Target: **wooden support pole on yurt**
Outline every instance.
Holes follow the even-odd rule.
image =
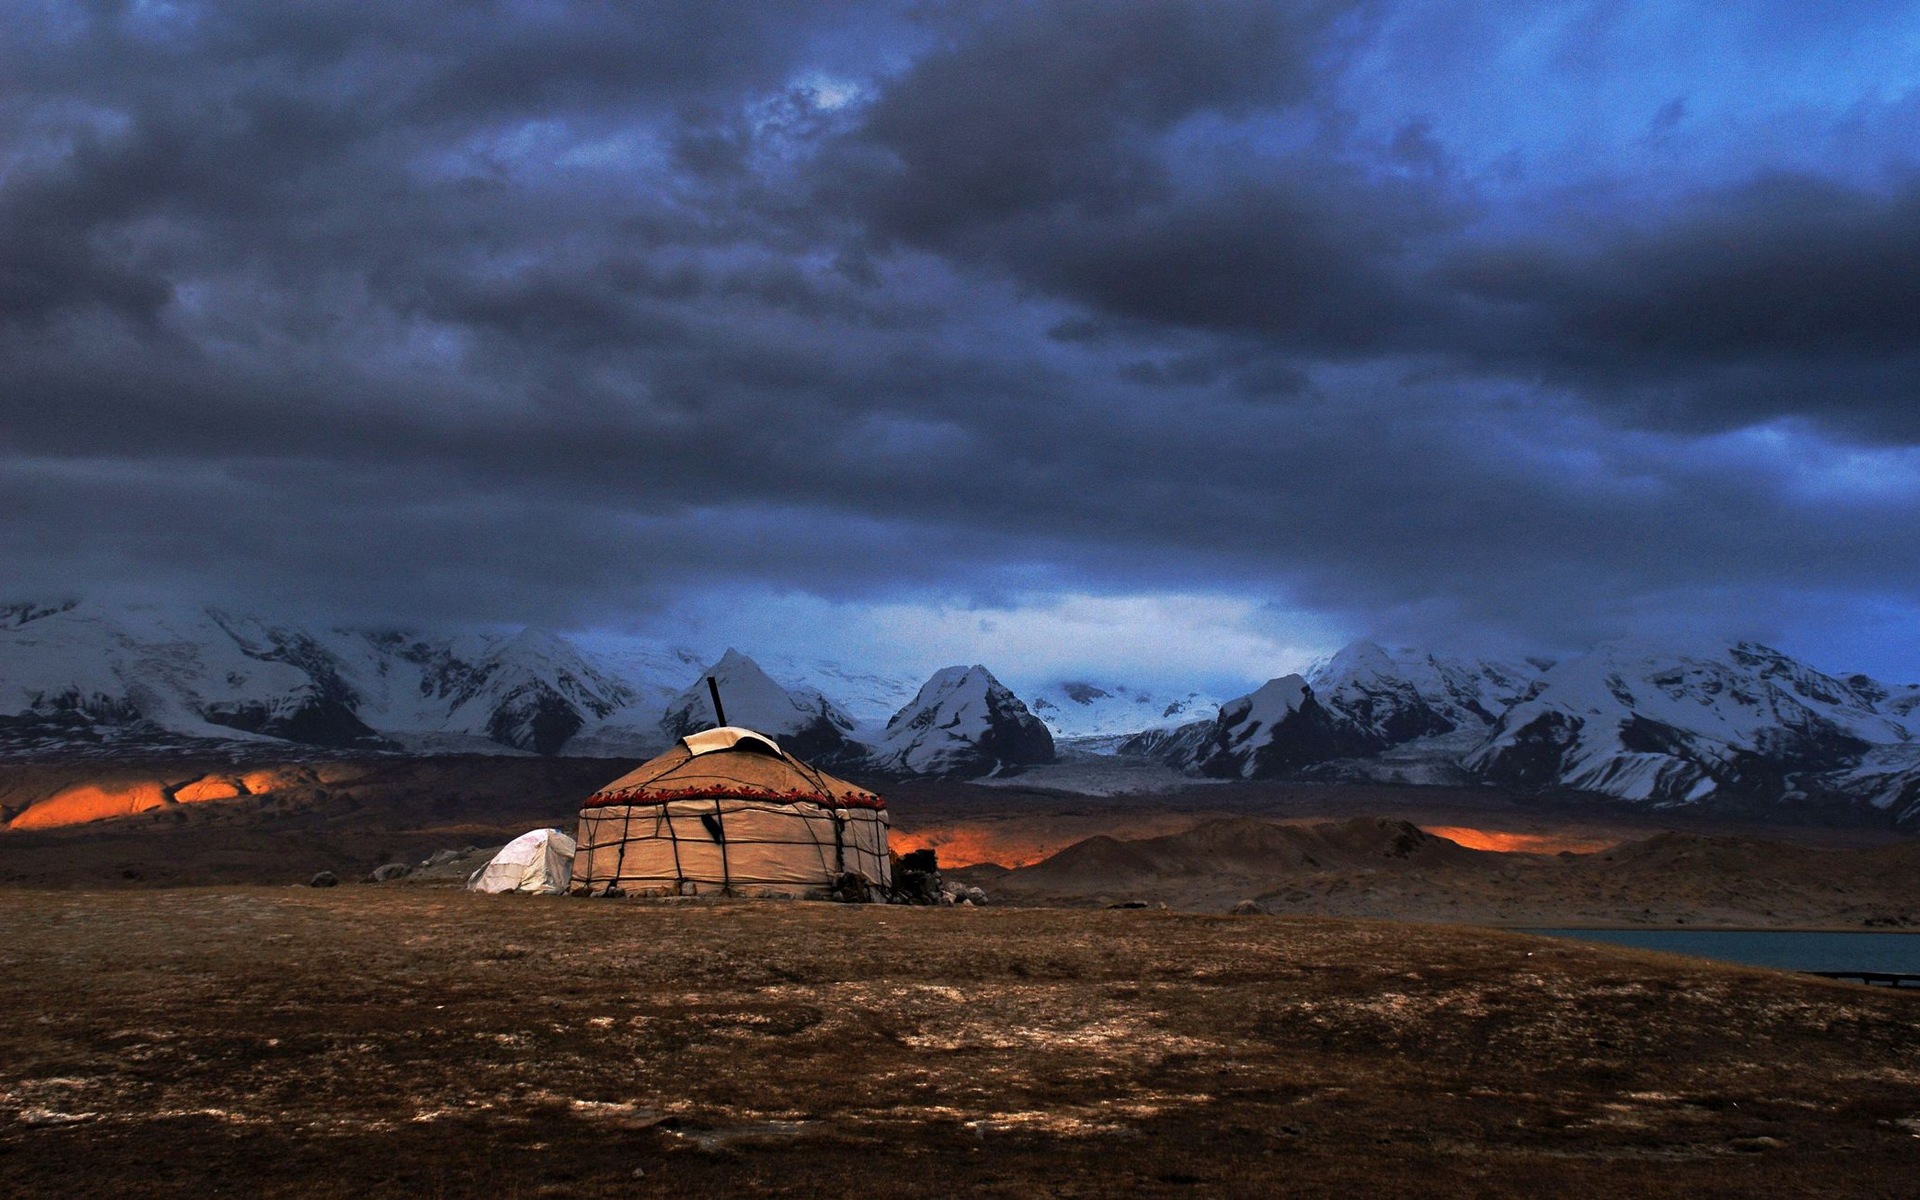
[[[722,896],[732,896],[730,866],[720,797],[713,798],[714,809],[709,828],[712,835],[719,847],[722,871]]]

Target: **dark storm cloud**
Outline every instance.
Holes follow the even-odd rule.
[[[955,30],[952,43],[928,54],[888,85],[868,113],[858,141],[881,152],[871,198],[877,228],[914,241],[964,242],[972,231],[1061,206],[1093,214],[1129,211],[1169,185],[1152,149],[1152,139],[1198,112],[1237,114],[1296,101],[1311,89],[1314,36],[1336,6],[1176,0],[1167,3],[1116,5],[1084,0],[990,6],[990,17]]]
[[[92,307],[147,320],[192,274],[239,263],[280,286],[303,285],[336,266],[406,301],[441,254],[489,246],[522,250],[543,231],[565,238],[608,196],[512,185],[514,140],[574,137],[671,120],[672,110],[777,85],[808,41],[807,7],[766,1],[749,8],[700,4],[410,5],[371,11],[359,4],[182,5],[164,10],[109,4],[74,9],[38,42],[18,33],[5,41],[0,63],[19,86],[5,108],[13,144],[23,152],[0,199],[0,231],[8,256],[0,287],[0,315],[34,319]],[[628,196],[594,223],[604,246],[626,225],[643,238],[662,207]]]
[[[1873,190],[1785,172],[1704,188],[1676,204],[1579,207],[1544,231],[1476,232],[1489,204],[1456,173],[1426,122],[1408,122],[1383,146],[1355,144],[1319,87],[1342,45],[1333,8],[1156,6],[1114,27],[1083,5],[1035,5],[923,60],[879,96],[854,144],[869,153],[844,163],[859,208],[874,232],[982,263],[1117,318],[1255,338],[1310,358],[1435,355],[1460,369],[1572,388],[1629,421],[1720,430],[1788,415],[1808,416],[1852,435],[1905,441],[1915,433],[1916,323],[1920,323],[1920,223],[1912,180]],[[1183,123],[1281,112],[1314,133],[1272,143],[1244,130],[1196,151],[1180,141]],[[1649,118],[1664,131],[1685,118],[1685,100],[1669,100]]]
[[[1458,216],[1430,179],[1370,179],[1323,135],[1292,151],[1275,153],[1251,130],[1182,157],[1176,144],[1195,121],[1231,122],[1308,107],[1335,43],[1329,34],[1342,10],[1336,5],[1051,3],[1013,6],[1008,19],[969,30],[957,43],[930,54],[882,92],[840,161],[854,202],[877,235],[976,259],[1117,317],[1201,329],[1253,333],[1313,354],[1396,348],[1421,305],[1402,276],[1401,261],[1414,241],[1458,223]]]
[[[1,38],[0,265],[0,541],[16,588],[60,591],[138,581],[179,592],[307,598],[341,612],[591,624],[726,584],[850,598],[1046,590],[1215,589],[1292,597],[1355,631],[1427,621],[1574,641],[1645,597],[1734,584],[1762,594],[1833,574],[1877,594],[1913,588],[1906,461],[1865,448],[1879,491],[1737,434],[1757,421],[1898,443],[1910,438],[1919,192],[1779,173],[1702,184],[1657,212],[1598,201],[1580,216],[1518,219],[1430,121],[1413,116],[1371,136],[1333,87],[1393,5],[1048,1],[974,5],[604,4],[39,6]],[[1677,139],[1698,119],[1692,101],[1641,116]]]
[[[1603,399],[1633,406],[1646,419],[1726,428],[1786,415],[1810,416],[1862,435],[1911,442],[1920,432],[1920,412],[1911,401],[1920,391],[1920,183],[1909,179],[1887,192],[1873,193],[1802,176],[1771,176],[1703,196],[1657,221],[1619,219],[1602,234],[1473,250],[1455,256],[1442,274],[1469,302],[1482,307],[1478,331],[1488,352],[1523,370],[1540,370]]]

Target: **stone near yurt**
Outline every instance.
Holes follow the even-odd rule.
[[[895,895],[903,903],[929,905],[957,902],[964,899],[964,890],[958,894],[946,892],[938,866],[937,851],[932,848],[922,848],[903,855],[899,860],[894,886]]]
[[[576,842],[559,829],[542,828],[521,835],[502,848],[490,861],[471,876],[467,885],[468,890],[487,893],[561,894],[567,891],[571,880]],[[437,854],[431,861],[442,861]]]
[[[600,894],[614,888],[629,894],[846,895],[848,874],[857,874],[882,890],[890,884],[886,803],[877,795],[819,770],[783,751],[772,738],[745,728],[726,726],[684,736],[673,748],[606,786],[587,800],[580,813],[574,869],[574,888]]]

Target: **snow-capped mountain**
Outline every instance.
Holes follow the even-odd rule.
[[[922,683],[920,675],[891,674],[852,668],[829,660],[774,653],[756,654],[756,660],[775,678],[793,680],[828,696],[842,713],[853,720],[856,739],[866,742],[877,738],[891,716],[913,699]]]
[[[1555,787],[1661,804],[1691,803],[1711,797],[1774,799],[1791,792],[1791,776],[1852,769],[1873,746],[1910,743],[1911,710],[1890,714],[1876,709],[1892,692],[1877,685],[1868,688],[1820,673],[1770,648],[1747,642],[1704,648],[1677,648],[1620,640],[1548,670],[1531,696],[1512,706],[1464,764],[1489,780],[1522,787]]]
[[[1151,729],[1120,740],[1114,750],[1117,755],[1146,758],[1183,771],[1194,771],[1212,741],[1217,725],[1217,719],[1201,719],[1170,728]]]
[[[1619,641],[1554,666],[1441,657],[1358,642],[1314,667],[1309,677],[1283,678],[1223,707],[1218,720],[1137,734],[1118,747],[1197,774],[1233,778],[1293,777],[1462,784],[1478,779],[1526,791],[1587,792],[1635,802],[1683,804],[1717,800],[1880,808],[1904,823],[1920,822],[1920,688],[1886,686],[1864,676],[1831,677],[1761,645],[1735,643],[1678,648]]]
[[[1119,753],[1145,756],[1200,774],[1233,779],[1297,774],[1326,763],[1341,764],[1334,777],[1424,782],[1461,774],[1457,760],[1480,740],[1503,711],[1536,684],[1537,668],[1488,660],[1449,658],[1411,649],[1388,649],[1362,640],[1311,666],[1307,675],[1272,680],[1256,692],[1223,705],[1216,720],[1142,733],[1121,743]],[[1378,760],[1382,753],[1403,746],[1415,747],[1390,764]]]
[[[1809,801],[1861,805],[1887,813],[1900,828],[1920,828],[1920,741],[1872,746],[1854,764],[1834,770],[1795,776],[1779,799],[1787,804]]]
[[[0,732],[15,749],[58,749],[72,742],[163,746],[171,739],[283,742],[338,748],[450,750],[488,748],[554,753],[580,730],[634,704],[635,690],[586,662],[570,642],[532,629],[508,636],[439,637],[392,632],[310,630],[215,610],[99,609],[75,603],[55,606],[18,606],[0,612]]]
[[[1281,677],[1211,713],[1198,692],[1173,697],[1121,684],[1060,683],[1036,692],[1032,711],[982,667],[943,669],[927,683],[774,657],[772,674],[735,650],[703,671],[704,657],[686,648],[632,641],[591,649],[550,633],[456,634],[313,628],[213,609],[118,608],[62,603],[0,606],[0,753],[67,754],[315,746],[354,751],[557,753],[641,758],[712,722],[705,675],[718,678],[729,719],[769,731],[797,753],[849,770],[976,775],[1054,759],[1054,735],[1094,740],[1204,776],[1244,779],[1280,776],[1460,785],[1479,780],[1522,791],[1583,792],[1654,805],[1722,802],[1884,812],[1903,825],[1920,825],[1920,686],[1825,674],[1765,647],[1746,642],[1673,646],[1617,641],[1553,666],[1470,659],[1356,643],[1298,676]]]
[[[154,735],[221,740],[305,740],[336,745],[373,744],[376,735],[353,711],[358,697],[334,669],[309,670],[310,645],[276,644],[261,630],[210,609],[174,614],[147,609],[112,615],[72,603],[16,606],[0,609],[0,710],[10,739],[58,744],[70,738],[96,743],[137,742]]]
[[[1107,738],[1182,725],[1216,713],[1221,700],[1197,691],[1167,692],[1108,682],[1063,681],[1029,692],[1026,701],[1028,709],[1045,723],[1056,739]]]
[[[1269,681],[1256,691],[1223,704],[1210,727],[1203,725],[1191,735],[1187,761],[1173,763],[1209,777],[1253,779],[1281,776],[1353,751],[1356,747],[1343,734],[1300,675],[1292,674]]]
[[[866,749],[853,740],[854,721],[818,691],[804,686],[790,690],[771,679],[754,660],[730,647],[718,662],[702,671],[697,679],[670,702],[658,725],[670,740],[718,725],[706,679],[712,678],[717,686],[727,722],[767,733],[780,742],[782,748],[802,758],[836,765],[864,759]]]
[[[588,663],[574,646],[557,636],[531,629],[503,638],[466,638],[438,641],[393,633],[344,635],[341,656],[364,645],[372,652],[358,663],[369,683],[361,689],[363,711],[372,722],[404,734],[436,734],[486,739],[498,744],[543,754],[556,753],[587,725],[600,723],[636,702],[636,690]],[[397,666],[394,659],[418,668],[418,676]],[[374,690],[373,679],[392,686]]]
[[[922,775],[976,775],[990,773],[1011,766],[1051,762],[1055,756],[1053,740],[1045,725],[982,665],[949,667],[936,672],[919,691],[913,701],[896,713],[873,748],[872,767],[882,772]]]
[[[495,635],[303,627],[209,608],[104,607],[85,602],[0,607],[0,751],[40,753],[205,750],[215,743],[425,752],[521,752],[643,757],[712,722],[705,677],[716,676],[729,719],[767,731],[803,757],[851,769],[863,763],[893,717],[921,690],[911,680],[820,663],[800,665],[775,657],[787,683],[777,682],[753,660],[733,649],[704,670],[702,656],[683,648],[626,640],[586,650],[565,638],[535,630]],[[890,770],[906,772],[922,761],[945,773],[1034,759],[1034,730],[1046,731],[996,682],[979,690],[986,724],[973,731],[960,696],[949,697],[942,733],[907,750],[895,742]],[[857,717],[812,685],[816,678],[852,695]]]
[[[1389,649],[1362,640],[1311,666],[1304,680],[1349,740],[1376,750],[1421,738],[1464,730],[1482,731],[1491,726],[1538,681],[1540,670],[1532,665],[1439,656],[1410,648]]]
[[[794,681],[794,687],[809,687],[830,697],[837,708],[853,720],[857,731],[877,733],[897,710],[913,698],[922,680],[918,675],[892,674],[856,669],[830,660],[754,650],[752,660],[774,680]],[[607,673],[625,682],[639,694],[636,709],[653,709],[648,721],[653,722],[703,670],[711,656],[689,648],[633,639],[609,640],[602,638],[585,640],[582,650]],[[730,718],[734,708],[723,696]]]

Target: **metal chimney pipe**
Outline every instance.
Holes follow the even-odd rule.
[[[717,683],[713,676],[708,676],[706,680],[710,693],[717,727],[727,726],[727,722],[724,712]]]

